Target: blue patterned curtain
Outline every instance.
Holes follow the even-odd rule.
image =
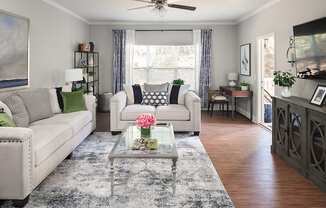
[[[123,88],[123,84],[125,83],[126,69],[125,63],[126,57],[126,30],[113,30],[113,92],[116,93],[122,90]]]
[[[212,30],[210,29],[203,29],[205,30],[201,30],[201,61],[200,68],[199,89],[199,96],[201,97],[202,103],[202,107],[207,107],[208,105],[208,91],[211,84],[211,75],[212,59],[211,61],[212,55]]]

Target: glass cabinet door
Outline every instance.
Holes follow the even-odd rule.
[[[322,115],[321,116],[319,112],[310,111],[309,113],[308,126],[309,127],[308,132],[308,151],[309,155],[308,159],[309,171],[313,174],[321,178],[325,181],[326,181],[326,116]]]
[[[305,157],[306,151],[305,135],[306,129],[305,131],[306,126],[305,121],[306,123],[306,113],[304,108],[291,104],[290,103],[289,110],[289,122],[288,143],[288,155],[289,159],[293,166],[294,166],[299,169],[303,168],[305,166],[303,158]]]

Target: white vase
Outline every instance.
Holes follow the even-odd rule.
[[[247,86],[241,86],[241,91],[248,91],[249,89],[249,87]]]
[[[291,97],[291,92],[290,87],[282,87],[282,89],[281,93],[282,97],[289,98],[287,97]]]

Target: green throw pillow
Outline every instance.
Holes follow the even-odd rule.
[[[4,113],[0,113],[0,127],[16,127],[16,126],[14,122],[8,115],[9,114]]]
[[[86,110],[85,102],[83,96],[83,92],[81,91],[75,91],[71,92],[61,92],[63,99],[64,106],[63,112],[65,113],[69,113],[73,112],[82,111]]]

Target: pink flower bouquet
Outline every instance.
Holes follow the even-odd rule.
[[[138,127],[146,129],[150,128],[150,127],[156,123],[156,117],[152,114],[143,114],[139,116],[138,116],[136,120],[136,123]]]

